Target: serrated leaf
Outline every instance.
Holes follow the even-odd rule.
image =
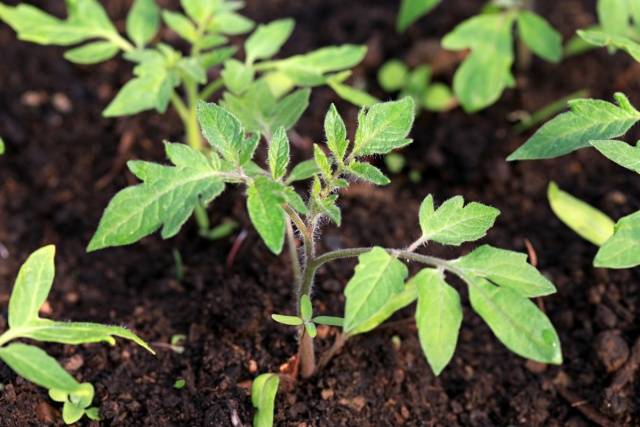
[[[303,214],[307,214],[308,210],[302,197],[297,193],[293,187],[285,187],[283,191],[283,196],[287,204],[288,204],[295,210],[299,213]]]
[[[548,295],[556,292],[555,286],[548,280],[533,266],[527,262],[527,254],[496,248],[489,245],[483,245],[455,261],[455,265],[466,274],[485,278],[498,285],[509,288],[528,298]]]
[[[187,17],[179,13],[166,10],[162,10],[162,16],[163,20],[167,26],[182,38],[192,43],[196,41],[198,34],[196,27]]]
[[[560,114],[540,128],[527,142],[508,157],[508,161],[554,158],[571,152],[589,146],[591,141],[604,140],[618,137],[623,135],[636,123],[640,120],[640,114],[629,102],[624,94],[618,93],[615,96],[618,105],[604,101],[591,99],[581,99],[568,101],[571,111]]]
[[[635,267],[640,265],[640,224],[640,212],[636,212],[622,218],[616,223],[612,237],[603,244],[596,255],[594,262],[594,266],[598,267],[613,268],[618,269]]]
[[[309,179],[319,172],[319,169],[316,164],[315,160],[311,159],[299,163],[294,167],[285,181],[287,183],[292,183],[298,181]]]
[[[359,256],[354,276],[348,282],[344,292],[346,300],[345,311],[344,331],[348,334],[352,333],[378,313],[381,308],[396,294],[402,292],[405,280],[408,274],[408,269],[401,261],[390,255],[383,249],[375,246],[372,250]]]
[[[409,26],[422,17],[439,4],[441,0],[402,0],[396,22],[396,28],[398,32],[404,32]]]
[[[443,38],[442,44],[445,49],[456,50],[471,49],[471,53],[466,58],[455,74],[453,88],[463,108],[468,112],[474,112],[482,109],[492,104],[498,99],[505,88],[509,86],[512,79],[510,70],[514,60],[513,53],[512,30],[513,18],[512,14],[487,14],[473,17],[460,24],[450,33]]]
[[[42,350],[37,347],[20,343],[14,343],[6,346],[0,347],[0,358],[14,371],[19,375],[31,382],[48,389],[55,389],[71,393],[81,385],[57,363],[58,362]]]
[[[547,317],[533,302],[508,288],[495,286],[481,278],[468,276],[464,278],[469,286],[469,298],[473,309],[488,325],[499,340],[509,349],[520,356],[543,363],[562,364],[562,354],[558,336],[553,326]]]
[[[94,64],[105,61],[114,57],[119,52],[119,48],[110,42],[100,42],[93,42],[77,48],[69,50],[64,54],[64,58],[72,62],[80,64]]]
[[[636,146],[632,146],[623,141],[611,140],[601,140],[599,141],[591,141],[591,145],[597,149],[601,154],[617,164],[640,174],[640,147],[637,143]]]
[[[420,224],[424,239],[444,244],[457,246],[465,242],[478,240],[486,235],[487,230],[491,228],[500,212],[494,208],[480,203],[472,202],[464,206],[464,200],[462,196],[456,196],[444,202],[438,209],[434,208],[433,196],[429,195],[421,204],[419,215]]]
[[[321,211],[325,215],[338,226],[340,226],[342,217],[340,208],[336,205],[337,195],[333,195],[325,199],[320,200],[316,200],[317,204]]]
[[[55,246],[51,245],[39,249],[31,254],[21,267],[15,282],[14,287],[9,302],[8,321],[10,328],[18,328],[29,323],[38,318],[38,312],[46,300],[53,283],[55,272],[54,258],[55,256]]]
[[[202,129],[203,134],[213,148],[219,151],[222,156],[228,161],[238,163],[242,144],[244,140],[242,124],[233,114],[213,103],[206,103],[202,101],[198,103],[197,111],[198,121]]]
[[[247,56],[247,62],[252,63],[256,60],[270,58],[276,54],[291,35],[295,25],[294,19],[280,19],[265,25],[259,25],[252,35],[245,41],[245,49]]]
[[[556,63],[560,61],[562,57],[562,35],[557,31],[542,17],[532,12],[524,10],[518,14],[517,21],[519,33],[522,40],[535,54],[548,61]]]
[[[173,167],[167,166],[148,170],[142,184],[127,188],[121,191],[111,200],[102,217],[98,228],[87,249],[91,251],[111,246],[119,246],[132,243],[162,228],[161,234],[164,239],[174,236],[188,219],[197,205],[210,202],[224,190],[225,186],[214,168],[206,165],[206,159],[202,153],[192,154],[198,158],[202,156],[198,163]],[[188,150],[196,151],[189,147],[183,146]]]
[[[413,123],[415,112],[414,101],[408,97],[398,101],[394,101],[376,104],[360,112],[353,151],[350,156],[356,157],[377,154],[385,154],[397,148],[409,145],[413,141],[407,138]]]
[[[630,38],[620,35],[612,34],[597,30],[578,30],[578,35],[584,40],[593,45],[601,47],[607,47],[624,50],[637,61],[640,61],[640,44]]]
[[[230,59],[225,62],[223,70],[221,74],[224,80],[226,87],[232,92],[236,94],[240,94],[247,90],[253,81],[254,77],[254,69],[250,66],[243,63],[235,59]]]
[[[446,283],[442,272],[432,269],[423,269],[411,280],[417,288],[418,300],[415,317],[421,346],[428,362],[435,375],[439,375],[452,359],[457,343],[458,335],[463,316],[458,292]]]
[[[314,159],[316,164],[318,168],[321,172],[325,179],[331,179],[333,174],[331,163],[325,152],[321,149],[319,145],[314,144]]]
[[[285,129],[281,127],[276,130],[269,144],[268,151],[268,162],[271,173],[273,179],[277,180],[284,176],[285,176],[290,159],[290,144]]]
[[[300,317],[294,316],[276,314],[272,314],[271,316],[273,320],[279,323],[290,326],[299,326],[303,324],[305,322]]]
[[[286,223],[286,215],[282,206],[283,200],[281,185],[264,176],[260,176],[255,179],[253,184],[249,185],[247,193],[247,206],[250,218],[253,224],[267,246],[273,253],[278,254],[281,252],[284,242]]]
[[[348,164],[348,172],[356,177],[373,183],[380,186],[389,184],[390,182],[389,178],[384,175],[378,168],[368,163],[364,162],[353,161]]]
[[[327,145],[334,156],[339,161],[343,160],[347,150],[348,144],[346,127],[344,122],[333,103],[332,103],[324,118],[324,130],[327,141]]]
[[[253,421],[253,427],[273,427],[273,418],[275,399],[280,381],[278,374],[260,374],[254,381],[252,386],[251,397],[252,403],[256,411]]]
[[[128,14],[126,22],[126,30],[128,35],[138,48],[142,48],[154,38],[158,31],[160,26],[160,10],[155,1],[156,0],[135,0]]]
[[[246,138],[240,150],[240,165],[245,165],[253,159],[255,152],[260,141],[260,134],[254,134]]]
[[[594,244],[600,246],[612,236],[614,231],[614,221],[608,216],[601,211],[568,193],[563,191],[554,182],[550,182],[548,189],[548,196],[549,202],[553,211],[559,219],[580,236]]]

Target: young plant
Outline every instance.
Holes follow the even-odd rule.
[[[26,339],[44,342],[51,342],[75,345],[88,343],[105,342],[115,346],[115,336],[132,341],[154,354],[153,350],[142,340],[125,328],[84,322],[61,322],[39,317],[39,311],[51,289],[55,273],[54,258],[55,246],[46,246],[34,252],[22,266],[17,277],[9,302],[8,321],[9,329],[0,334],[0,359],[20,376],[48,390],[50,398],[63,404],[62,416],[65,423],[70,424],[77,422],[85,415],[92,420],[99,420],[99,409],[91,406],[94,396],[94,386],[89,383],[79,383],[59,365],[57,361],[38,347],[14,341]]]
[[[264,167],[255,155],[259,137],[246,131],[235,115],[215,104],[199,104],[199,121],[213,150],[206,154],[181,144],[166,144],[167,155],[174,166],[137,161],[128,163],[130,168],[144,183],[118,192],[107,208],[87,250],[93,250],[132,243],[159,229],[165,239],[175,234],[198,202],[209,203],[230,184],[242,185],[246,190],[248,216],[267,247],[275,254],[280,254],[286,241],[294,275],[293,285],[297,310],[294,316],[274,315],[274,320],[298,328],[300,371],[303,377],[312,376],[349,337],[372,330],[399,309],[417,301],[416,319],[423,350],[435,373],[439,374],[453,356],[462,317],[462,309],[457,291],[446,282],[450,273],[467,283],[472,306],[507,347],[521,356],[547,363],[560,363],[562,359],[559,339],[549,319],[530,299],[555,292],[554,286],[526,261],[525,255],[484,245],[456,260],[446,260],[417,253],[428,241],[454,246],[482,238],[500,213],[496,209],[477,203],[465,204],[460,195],[448,200],[436,209],[432,195],[427,197],[420,208],[420,234],[416,241],[405,248],[364,247],[320,252],[317,241],[326,217],[339,226],[343,218],[337,203],[341,191],[355,179],[379,185],[389,184],[389,179],[366,159],[409,145],[413,141],[407,137],[413,122],[415,106],[410,97],[402,100],[377,104],[361,110],[353,142],[348,139],[346,126],[334,105],[330,107],[324,122],[326,146],[314,145],[314,158],[290,167],[290,145],[283,126],[272,135],[264,134],[268,147]],[[317,271],[327,263],[355,257],[360,261],[345,290],[346,306],[343,318],[313,315],[311,299]],[[317,363],[313,340],[317,324],[341,326],[343,331],[332,350]],[[303,199],[291,183],[310,178],[310,190]],[[407,282],[409,273],[405,261],[429,266]],[[297,252],[301,240],[302,253]]]
[[[396,21],[396,28],[398,32],[404,32],[409,26],[429,12],[439,4],[441,0],[401,0],[401,3],[398,15]]]
[[[411,96],[414,100],[418,111],[423,108],[430,111],[441,112],[448,111],[456,106],[457,102],[450,88],[443,83],[431,83],[432,71],[428,65],[422,65],[410,71],[407,66],[402,62],[396,59],[388,60],[378,71],[378,82],[382,88],[387,92],[399,92],[398,98],[401,99],[407,96]]]
[[[442,44],[445,49],[456,51],[470,49],[469,54],[454,74],[453,89],[464,110],[468,112],[474,112],[484,109],[497,101],[504,90],[515,86],[516,81],[512,73],[512,67],[515,59],[513,38],[514,24],[517,28],[518,38],[521,42],[519,52],[523,65],[528,62],[529,50],[544,60],[555,63],[560,62],[562,55],[562,37],[545,19],[532,11],[528,0],[495,0],[481,14],[465,20],[443,38]]]
[[[98,0],[66,0],[68,15],[66,19],[60,19],[28,4],[20,4],[14,7],[0,3],[0,18],[14,29],[20,39],[44,45],[75,46],[65,53],[65,59],[78,64],[94,64],[108,60],[119,54],[134,64],[134,77],[124,85],[103,113],[105,117],[126,116],[149,110],[164,113],[171,104],[183,122],[187,141],[192,148],[203,148],[201,133],[196,116],[196,104],[221,91],[225,93],[225,104],[243,120],[253,116],[253,121],[273,131],[282,125],[288,128],[296,115],[301,115],[308,105],[309,88],[328,84],[341,96],[361,104],[373,102],[373,98],[343,82],[351,75],[349,70],[363,59],[367,47],[352,45],[333,46],[279,60],[272,59],[291,35],[295,25],[293,19],[284,19],[258,26],[244,42],[244,61],[236,59],[237,48],[230,45],[228,37],[248,33],[254,29],[254,22],[236,12],[242,7],[242,2],[231,0],[181,0],[182,12],[161,10],[154,0],[135,0],[126,20],[126,36],[119,33]],[[187,54],[157,39],[163,23],[189,46]],[[282,109],[288,109],[290,116],[282,117]]]

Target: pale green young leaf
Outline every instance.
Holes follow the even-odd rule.
[[[6,146],[3,138],[1,136],[0,139],[0,156],[5,154],[6,148]]]
[[[245,42],[245,49],[247,57],[247,62],[252,63],[258,59],[263,59],[270,58],[275,55],[289,38],[294,28],[295,24],[294,19],[282,19],[265,24],[261,24],[257,28]]]
[[[526,10],[519,13],[517,20],[519,34],[522,40],[535,54],[548,61],[556,63],[560,61],[562,57],[562,35],[557,31],[542,17],[532,12]]]
[[[253,68],[249,65],[247,65],[235,59],[228,59],[225,63],[221,74],[227,88],[236,94],[240,94],[247,90],[253,81],[255,72]]]
[[[317,329],[314,323],[310,321],[305,321],[304,326],[306,332],[309,337],[314,338],[317,336]]]
[[[618,105],[601,100],[585,99],[569,100],[570,111],[561,114],[545,124],[522,146],[509,156],[507,160],[526,160],[552,158],[564,155],[581,148],[588,147],[591,141],[604,140],[618,137],[623,135],[636,123],[640,120],[640,113],[629,102],[625,95],[616,92],[615,97]]]
[[[636,146],[632,146],[623,141],[611,140],[602,140],[600,141],[591,141],[591,145],[597,149],[600,153],[617,164],[640,174],[640,146],[636,142]]]
[[[340,226],[342,217],[340,208],[336,204],[337,199],[338,195],[333,195],[325,199],[320,200],[316,200],[318,206],[323,214],[324,214],[333,222],[338,226]]]
[[[299,163],[294,167],[285,181],[287,184],[308,179],[312,177],[320,171],[316,164],[314,159],[310,159]]]
[[[197,40],[196,45],[200,50],[205,50],[220,46],[228,42],[228,38],[224,36],[217,34],[207,34]]]
[[[190,18],[195,22],[202,24],[209,20],[214,13],[218,11],[224,2],[219,0],[180,0],[180,4]]]
[[[95,407],[91,407],[86,409],[85,410],[85,414],[90,420],[97,421],[101,421],[101,418],[99,408]]]
[[[440,83],[434,83],[429,85],[422,96],[421,103],[424,108],[430,111],[442,112],[447,111],[453,108],[457,105],[457,101],[451,89],[446,84]]]
[[[14,343],[0,348],[0,359],[6,363],[12,370],[22,377],[35,384],[48,389],[54,389],[70,393],[76,390],[80,384],[60,366],[57,361],[50,356],[40,348],[20,343]]]
[[[393,92],[398,91],[404,87],[408,79],[409,71],[406,65],[401,60],[393,59],[384,63],[379,69],[377,77],[379,85],[387,92]]]
[[[440,0],[401,0],[400,10],[399,11],[396,22],[396,28],[398,32],[403,32],[412,24],[423,16],[440,3]]]
[[[240,150],[240,165],[245,165],[252,160],[258,145],[260,141],[260,134],[253,134],[246,138]]]
[[[223,63],[230,58],[236,53],[237,49],[236,47],[231,46],[229,47],[224,47],[212,50],[201,54],[200,59],[202,66],[207,70],[212,68]]]
[[[199,58],[187,57],[189,58],[181,58],[177,63],[178,68],[185,76],[199,84],[204,84],[207,82],[207,78],[206,71],[203,66]]]
[[[406,283],[400,292],[393,294],[384,304],[380,306],[376,313],[369,316],[367,320],[362,322],[348,333],[352,335],[368,332],[374,329],[388,319],[395,313],[400,310],[415,302],[418,297],[418,292],[415,281],[412,279]],[[317,323],[324,323],[317,320]],[[339,327],[344,325],[335,325]],[[345,322],[341,319],[343,324]]]
[[[472,308],[488,325],[499,340],[510,350],[523,357],[544,363],[562,364],[562,354],[558,336],[548,317],[532,302],[511,289],[492,285],[484,279],[467,275],[465,279],[469,286],[469,297]]]
[[[105,61],[114,57],[119,52],[119,48],[110,42],[106,41],[100,41],[87,44],[83,46],[69,50],[64,54],[64,58],[72,62],[80,64],[94,64]]]
[[[104,8],[98,0],[84,0],[80,1],[76,0],[74,1],[67,1],[69,19],[68,20],[69,24],[81,26],[92,32],[94,36],[104,35],[104,33],[116,33],[117,31],[107,14]]]
[[[327,145],[330,150],[338,161],[342,161],[346,153],[348,145],[346,126],[343,120],[334,104],[331,105],[325,116],[324,123],[324,130],[327,141]]]
[[[314,156],[315,162],[318,168],[321,172],[325,179],[331,179],[332,175],[333,175],[333,171],[330,160],[320,146],[314,143]]]
[[[275,400],[280,380],[278,374],[260,374],[253,382],[251,394],[252,403],[256,411],[253,420],[253,427],[273,427],[273,421]]]
[[[422,349],[431,368],[437,377],[452,359],[457,343],[458,335],[463,316],[462,309],[458,292],[445,282],[442,272],[432,269],[422,269],[411,281],[416,283],[418,294],[418,301],[415,315],[419,338]]]
[[[458,246],[465,242],[477,240],[485,236],[487,231],[491,228],[500,212],[494,208],[480,203],[472,202],[465,206],[463,196],[456,196],[444,202],[439,208],[435,209],[432,195],[428,195],[422,202],[419,213],[419,220],[424,240],[437,242],[448,245]]]
[[[25,325],[38,318],[38,313],[41,307],[44,303],[51,289],[55,274],[55,267],[54,263],[55,251],[55,246],[48,245],[32,253],[20,268],[9,302],[8,321],[10,328],[18,328]]]
[[[272,314],[271,316],[273,320],[279,323],[290,326],[299,326],[303,324],[305,322],[300,317],[294,316],[276,314]]]
[[[505,88],[509,86],[512,79],[510,70],[513,63],[513,51],[512,32],[513,16],[509,14],[487,14],[473,17],[460,24],[450,33],[445,36],[442,41],[443,47],[450,50],[472,49],[470,53],[454,75],[454,90],[463,108],[468,112],[474,112],[482,109],[492,104],[498,99]]]
[[[324,325],[340,327],[343,327],[344,321],[344,319],[340,317],[330,316],[317,316],[313,318],[313,322],[317,324]]]
[[[548,197],[551,208],[558,218],[565,224],[583,238],[596,245],[600,246],[606,242],[614,233],[614,221],[604,213],[581,200],[562,190],[558,187],[556,183],[551,182],[548,187]]]
[[[268,152],[268,163],[271,173],[273,179],[278,180],[286,175],[287,169],[290,159],[290,144],[285,129],[281,127],[276,130],[276,131],[269,143]]]
[[[347,170],[350,174],[356,177],[373,183],[381,186],[389,184],[391,181],[376,167],[368,163],[364,162],[353,161],[348,164]]]
[[[281,252],[284,242],[286,223],[286,215],[282,206],[283,200],[281,184],[277,183],[266,177],[262,176],[256,178],[252,184],[248,186],[247,197],[247,207],[251,221],[267,246],[273,253],[278,254]]]
[[[619,219],[615,226],[613,236],[602,245],[596,255],[594,262],[594,266],[599,267],[620,269],[625,268],[631,268],[640,265],[640,213],[639,211]]]
[[[282,126],[285,130],[291,129],[298,121],[308,106],[311,90],[307,88],[297,90],[277,101],[274,107],[270,112],[268,119],[269,127],[269,132],[273,132]]]
[[[369,108],[361,111],[358,120],[358,127],[355,138],[354,146],[350,156],[355,157],[377,154],[385,154],[393,150],[410,144],[412,140],[407,138],[413,123],[415,112],[414,101],[409,96],[401,100],[375,104]]]
[[[295,190],[293,186],[288,186],[283,188],[283,195],[285,202],[289,205],[300,214],[307,214],[308,210],[304,200],[302,198]]]
[[[496,248],[489,245],[483,245],[455,261],[455,266],[466,274],[485,278],[498,285],[511,289],[528,298],[544,296],[557,292],[554,285],[548,280],[533,266],[527,262],[527,254]]]
[[[636,60],[640,62],[640,44],[633,40],[625,36],[621,35],[612,34],[597,30],[578,30],[578,35],[584,40],[593,45],[601,47],[608,47],[617,49],[621,49],[625,51]]]
[[[344,292],[346,300],[345,311],[344,332],[349,334],[356,330],[378,313],[393,296],[401,292],[404,287],[404,282],[408,274],[408,269],[401,261],[390,255],[383,249],[375,246],[372,250],[359,256],[354,276],[348,282]]]
[[[190,42],[195,42],[198,36],[198,33],[196,28],[192,21],[185,16],[179,13],[166,10],[162,10],[162,18],[166,25],[182,38]]]
[[[337,81],[332,78],[328,78],[327,83],[331,89],[333,89],[339,97],[357,106],[364,107],[370,106],[380,101],[371,95],[364,91],[348,85]]]
[[[126,31],[128,36],[135,44],[138,48],[142,48],[154,38],[160,27],[160,10],[155,0],[135,0],[128,14],[126,22]]]
[[[232,36],[237,35],[244,34],[250,31],[254,28],[254,22],[246,17],[233,12],[224,12],[222,13],[216,14],[215,19],[212,19],[207,29],[213,33],[218,33]]]
[[[119,246],[132,243],[162,228],[161,234],[164,239],[174,236],[191,215],[196,206],[202,203],[207,204],[220,194],[226,187],[214,168],[208,164],[203,154],[184,145],[184,149],[194,151],[191,157],[199,158],[197,163],[172,167],[152,168],[145,170],[143,183],[120,191],[109,203],[100,221],[98,228],[89,245],[87,250],[92,251],[111,246]],[[165,146],[172,147],[173,143]]]
[[[300,302],[300,312],[303,320],[307,321],[311,320],[311,319],[313,315],[313,309],[311,301],[309,295],[304,294],[306,295],[302,295]]]
[[[63,421],[67,424],[73,424],[80,420],[85,413],[84,408],[76,405],[68,401],[64,403],[62,413]]]
[[[598,0],[597,7],[598,20],[605,32],[619,35],[624,34],[628,29],[630,22],[630,12],[628,4],[629,2],[633,2],[636,0]]]
[[[219,152],[226,160],[234,163],[238,163],[242,144],[244,140],[244,132],[240,121],[232,114],[223,108],[213,103],[207,103],[200,101],[197,108],[198,121],[202,129],[203,134],[211,146]]]
[[[77,389],[69,393],[69,401],[77,406],[83,408],[87,408],[91,403],[95,395],[95,390],[94,386],[90,383],[81,383]]]
[[[16,31],[18,38],[22,40],[45,45],[53,44],[63,46],[75,44],[88,39],[89,37],[82,27],[68,25],[66,22],[44,12],[36,7],[26,4],[20,4],[14,7],[0,3],[0,19],[6,23]]]

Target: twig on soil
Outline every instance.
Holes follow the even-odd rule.
[[[615,423],[610,420],[599,413],[593,406],[588,403],[588,401],[575,394],[564,387],[556,384],[556,388],[558,392],[571,406],[579,411],[587,418],[594,423],[602,427],[615,427]]]
[[[344,346],[348,339],[348,336],[342,333],[338,333],[335,340],[333,344],[321,357],[317,365],[317,367],[314,373],[315,374],[319,373],[331,360]]]
[[[227,257],[226,261],[226,265],[227,269],[231,269],[233,265],[235,259],[243,243],[247,236],[247,232],[244,228],[237,236]]]
[[[121,171],[125,166],[129,157],[128,155],[134,145],[135,139],[135,133],[131,131],[127,131],[122,136],[119,143],[116,157],[109,172],[103,176],[96,182],[95,187],[96,190],[100,190],[106,188]]]

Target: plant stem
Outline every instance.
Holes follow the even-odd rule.
[[[188,106],[188,111],[187,119],[184,124],[185,125],[187,141],[191,147],[198,150],[202,150],[203,146],[201,132],[197,119],[197,110],[198,94],[197,83],[190,79],[186,79],[184,85],[187,94]]]
[[[298,356],[300,361],[300,372],[303,378],[310,378],[316,371],[316,367],[315,352],[313,340],[307,333],[303,327],[300,335]]]
[[[300,288],[302,276],[301,266],[295,237],[293,227],[290,219],[287,223],[287,229],[286,227],[289,254],[292,266],[293,274],[294,281],[296,289]]]
[[[206,86],[203,89],[200,93],[200,99],[205,100],[206,100],[217,91],[224,86],[224,81],[221,77],[211,82]]]

